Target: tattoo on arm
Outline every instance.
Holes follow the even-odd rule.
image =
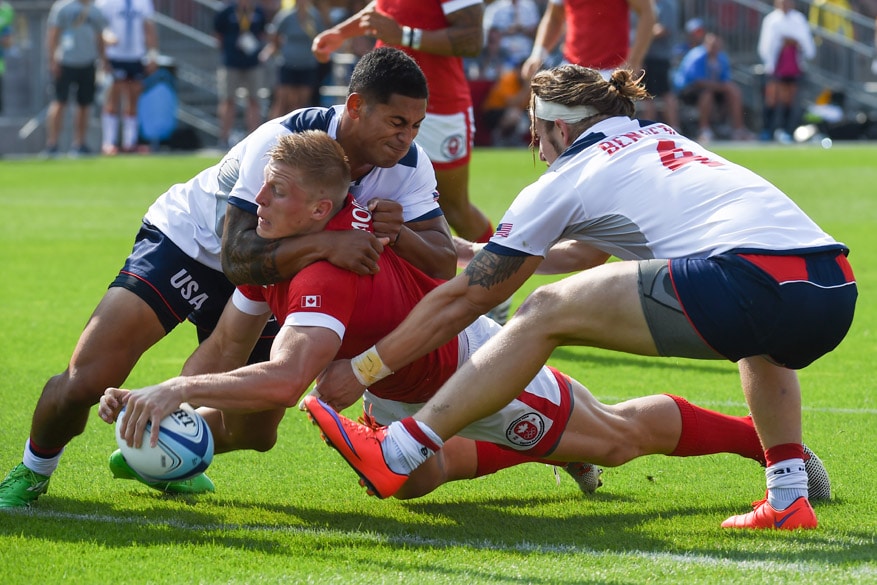
[[[483,252],[476,255],[474,259],[468,264],[464,271],[469,280],[469,286],[481,286],[487,289],[508,279],[516,273],[526,260],[527,256],[504,256],[487,252]]]
[[[278,268],[277,259],[278,250],[280,246],[280,240],[269,241],[262,251],[261,258],[261,265],[257,265],[255,261],[252,268],[252,276],[259,283],[275,283],[283,280],[283,276]]]
[[[263,240],[264,244],[257,251],[253,245],[231,246],[227,252],[227,257],[231,262],[224,264],[224,269],[229,279],[236,284],[271,284],[283,279],[277,265],[277,252],[281,241],[271,241]],[[241,248],[250,248],[245,251]]]

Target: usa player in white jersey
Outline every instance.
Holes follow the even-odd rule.
[[[634,120],[635,102],[647,94],[628,70],[617,70],[608,81],[597,71],[572,64],[537,73],[532,82],[532,127],[541,158],[550,165],[545,174],[517,196],[491,240],[470,262],[464,272],[428,295],[393,333],[349,362],[337,362],[322,379],[319,391],[330,400],[337,388],[369,384],[453,336],[481,313],[514,291],[543,264],[582,272],[536,290],[506,327],[476,353],[412,419],[373,431],[337,415],[341,424],[320,426],[335,447],[350,438],[353,450],[338,449],[368,483],[387,496],[421,461],[469,422],[483,417],[507,403],[559,345],[585,345],[643,355],[732,360],[738,363],[745,396],[765,451],[768,496],[749,513],[727,519],[724,528],[815,528],[818,521],[809,503],[801,420],[801,392],[795,372],[838,346],[852,322],[857,291],[845,246],[826,234],[775,186],[751,172],[716,155],[664,125]],[[623,261],[605,263],[611,255]]]
[[[382,49],[363,56],[353,73],[346,105],[335,108],[303,110],[265,124],[213,166],[183,184],[173,186],[149,208],[128,259],[98,305],[80,337],[67,369],[46,382],[33,415],[31,430],[21,461],[0,484],[0,507],[27,506],[46,490],[66,445],[85,428],[91,407],[98,402],[105,388],[122,384],[144,352],[184,320],[193,321],[202,340],[214,327],[234,287],[221,268],[251,284],[283,280],[313,261],[325,259],[343,268],[365,274],[376,271],[378,256],[386,242],[401,256],[434,277],[448,278],[456,272],[456,258],[448,226],[435,199],[435,180],[428,159],[413,142],[425,114],[428,91],[423,73],[411,58],[395,49]],[[254,199],[273,139],[309,128],[325,130],[346,149],[353,171],[352,191],[358,199],[375,205],[376,234],[358,231],[273,240],[260,239],[255,233]],[[155,489],[187,493],[213,491],[213,486],[204,475],[195,481],[154,484]],[[267,360],[276,324],[271,325],[253,352],[252,361]],[[111,468],[118,477],[127,471],[111,460]],[[225,261],[220,260],[221,238],[226,238]]]

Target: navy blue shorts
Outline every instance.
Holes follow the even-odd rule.
[[[123,61],[110,59],[109,63],[112,70],[112,76],[115,81],[142,81],[145,77],[145,66],[142,61],[138,60],[134,61]]]
[[[841,342],[851,325],[857,296],[856,282],[844,248],[824,251],[781,255],[763,251],[726,253],[703,259],[687,258],[671,260],[669,265],[673,286],[686,316],[703,340],[720,354],[733,361],[750,356],[765,355],[781,366],[799,370],[832,350]]]
[[[144,221],[137,235],[132,252],[110,287],[122,287],[136,294],[151,307],[168,333],[184,320],[189,320],[197,327],[199,341],[203,341],[213,331],[226,304],[235,288],[223,273],[199,263],[183,252],[162,232],[154,226]],[[277,322],[272,316],[251,356],[251,362],[266,361],[270,358],[270,347],[278,330]]]

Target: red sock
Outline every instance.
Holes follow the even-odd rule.
[[[765,449],[766,465],[769,466],[790,459],[805,459],[805,457],[802,444],[794,443],[776,445],[766,450]]]
[[[682,429],[678,445],[670,455],[683,457],[721,453],[734,453],[757,461],[765,466],[765,454],[755,429],[752,419],[748,416],[742,417],[730,416],[693,405],[683,398],[674,395],[666,394],[675,401],[682,417]]]
[[[477,466],[475,477],[479,477],[491,474],[503,469],[524,463],[542,461],[541,459],[516,451],[510,449],[504,448],[492,443],[481,441],[476,441],[477,459]]]
[[[475,240],[475,242],[482,243],[487,243],[493,235],[495,230],[491,223],[489,221],[487,228],[485,232]]]

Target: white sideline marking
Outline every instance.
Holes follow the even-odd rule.
[[[192,524],[169,519],[158,519],[148,524],[196,532],[215,531],[234,531],[272,533],[290,533],[320,537],[335,537],[370,543],[392,544],[438,548],[466,548],[477,550],[506,551],[520,553],[546,553],[583,555],[596,558],[610,557],[649,560],[669,563],[732,568],[739,570],[776,573],[823,574],[830,566],[812,562],[789,563],[776,561],[746,560],[735,560],[698,554],[687,554],[640,551],[606,552],[575,545],[549,545],[525,542],[509,545],[493,542],[489,540],[465,541],[425,538],[414,535],[382,535],[365,532],[356,532],[288,526],[225,524],[218,523]],[[23,509],[6,509],[4,512],[50,519],[84,521],[118,524],[144,524],[144,517],[132,517],[58,512],[49,510]],[[853,537],[843,539],[827,538],[822,544],[834,543],[840,548],[873,544],[871,540]],[[844,575],[864,577],[877,575],[877,566],[869,565],[843,568]]]

